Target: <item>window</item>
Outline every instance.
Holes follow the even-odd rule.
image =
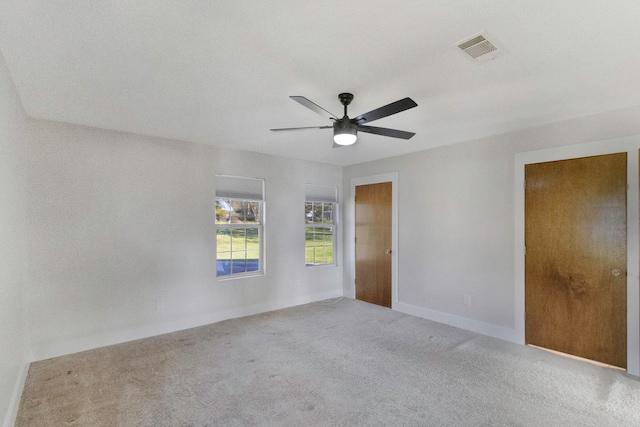
[[[216,264],[218,277],[248,275],[263,273],[264,197],[264,180],[259,179],[216,175]]]
[[[306,266],[330,265],[335,265],[336,239],[336,223],[335,219],[337,214],[337,188],[333,187],[314,185],[305,185],[306,198],[305,203],[305,262]]]

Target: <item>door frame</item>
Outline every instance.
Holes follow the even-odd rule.
[[[355,237],[355,190],[356,186],[391,182],[392,186],[392,194],[391,243],[391,284],[392,288],[391,303],[391,309],[395,309],[398,301],[397,278],[397,266],[398,256],[397,252],[398,220],[398,172],[391,172],[376,175],[352,178],[350,182],[351,196],[347,208],[347,216],[352,222],[352,226],[344,228],[346,242],[350,242],[345,247],[349,247],[350,262],[345,262],[347,285],[345,288],[345,296],[355,299],[355,244],[353,244]]]
[[[524,187],[525,165],[535,163],[555,161],[623,152],[627,152],[627,177],[629,189],[627,195],[627,372],[636,376],[640,376],[640,261],[639,245],[640,231],[639,165],[640,135],[633,136],[527,152],[517,153],[515,159],[515,178],[514,182],[515,196],[514,216],[515,222],[514,251],[515,269],[515,325],[517,339],[521,344],[525,344],[525,276],[524,239],[525,221],[524,204],[525,192]]]

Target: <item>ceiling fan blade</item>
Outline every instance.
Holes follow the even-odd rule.
[[[411,132],[404,131],[386,128],[368,126],[364,126],[360,125],[362,126],[358,126],[358,131],[385,136],[403,139],[409,139],[415,135],[415,133]]]
[[[306,107],[328,119],[337,120],[337,116],[334,115],[306,98],[302,96],[290,96],[290,98],[302,105]]]
[[[416,107],[418,105],[413,100],[408,97],[384,106],[363,114],[353,119],[352,122],[359,124],[367,122],[371,122],[382,118],[388,116],[401,112],[408,109]]]
[[[295,130],[314,129],[326,129],[333,128],[333,126],[313,126],[309,127],[305,127],[285,128],[280,128],[270,129],[270,131],[284,131]]]

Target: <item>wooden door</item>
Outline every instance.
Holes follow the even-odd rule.
[[[392,194],[392,182],[356,186],[355,193],[355,252],[356,274],[355,282],[357,299],[386,307],[391,307],[392,292],[391,277],[391,242]]]
[[[527,343],[620,367],[626,368],[626,194],[627,179],[626,153],[615,154],[527,165],[525,169],[525,249],[525,334]]]

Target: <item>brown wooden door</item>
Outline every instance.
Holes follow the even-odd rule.
[[[627,177],[626,153],[526,165],[525,170],[526,187],[525,194],[525,311],[525,333],[527,343],[620,367],[626,368],[626,196]]]
[[[387,307],[391,307],[391,256],[392,182],[356,186],[355,193],[355,228],[356,298],[360,300]]]

